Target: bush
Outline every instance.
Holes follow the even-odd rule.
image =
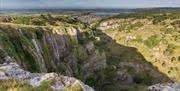
[[[170,24],[176,28],[180,28],[180,20],[177,20],[173,22]]]
[[[93,29],[88,29],[85,33],[88,39],[96,40],[96,35],[95,37],[96,32],[95,31],[97,30]]]
[[[46,21],[42,19],[40,19],[34,18],[34,20],[33,18],[31,22],[33,26],[34,25],[39,25],[43,26],[46,25]]]
[[[175,32],[175,30],[171,28],[164,28],[160,30],[162,31],[166,34],[173,34],[171,33]]]
[[[80,84],[76,84],[73,86],[69,86],[65,87],[64,91],[83,91],[83,89],[82,89]]]
[[[176,49],[176,46],[173,44],[169,44],[167,47],[166,51],[165,49],[165,54],[168,55],[169,55],[173,54],[175,49]]]
[[[161,40],[159,39],[158,38],[156,35],[154,35],[148,38],[148,39],[144,41],[144,44],[150,48],[156,47],[158,44],[159,46],[159,44]]]
[[[30,23],[30,19],[31,21],[30,17],[18,17],[13,21],[11,22],[19,24],[25,24],[29,25]]]
[[[143,41],[143,40],[142,36],[136,36],[136,39],[132,40],[133,41],[140,43],[144,42]]]
[[[166,15],[157,15],[153,17],[153,21],[152,21],[154,25],[158,24],[162,22],[166,19],[167,19]]]
[[[175,35],[174,38],[175,41],[178,42],[180,41],[180,35]]]

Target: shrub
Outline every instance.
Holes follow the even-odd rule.
[[[34,25],[39,25],[43,26],[46,25],[46,21],[42,19],[33,18],[35,19],[32,19],[31,23]]]
[[[174,40],[178,42],[179,40],[180,42],[180,35],[175,35],[174,38]]]
[[[160,30],[162,31],[166,34],[173,34],[171,33],[175,32],[175,30],[171,28],[164,28]]]
[[[25,24],[29,25],[30,23],[30,17],[18,17],[12,22],[14,23],[21,24]]]
[[[143,40],[142,36],[136,36],[136,39],[132,40],[133,41],[140,43],[144,42],[143,41]]]
[[[156,35],[154,35],[148,38],[148,39],[144,41],[144,44],[150,48],[156,47],[158,44],[159,46],[159,44],[161,40],[159,39],[158,38]]]
[[[165,55],[172,55],[173,54],[175,49],[176,49],[176,45],[172,44],[169,44],[167,47],[166,51],[165,49]]]
[[[54,17],[50,14],[41,14],[40,18],[38,18],[44,21],[48,24],[51,25],[55,25],[56,23],[56,21]]]
[[[180,28],[180,20],[177,20],[173,22],[170,24],[176,28]]]
[[[171,58],[171,62],[176,61],[176,59],[177,58],[173,57]]]
[[[83,89],[82,89],[80,84],[76,84],[73,86],[69,86],[65,87],[64,91],[83,91]]]
[[[85,33],[87,37],[88,38],[94,40],[96,39],[95,32],[97,30],[93,29],[88,29]]]
[[[12,22],[13,19],[10,17],[9,17],[5,16],[7,17],[2,17],[0,18],[0,22]]]
[[[153,21],[152,21],[154,25],[158,24],[164,21],[167,17],[164,15],[157,15],[153,17]]]

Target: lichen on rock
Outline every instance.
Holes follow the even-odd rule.
[[[161,83],[153,85],[148,87],[147,90],[148,91],[180,91],[180,83],[176,82],[173,82],[169,83],[165,83],[159,84]]]
[[[66,91],[66,89],[71,88],[76,88],[77,85],[78,87],[80,89],[75,91],[94,91],[93,89],[79,80],[73,77],[71,77],[55,74],[57,73],[32,73],[24,70],[20,68],[20,66],[15,62],[12,62],[8,63],[0,64],[0,80],[3,80],[14,79],[27,81],[32,87],[36,87],[41,86],[43,82],[47,81],[51,81],[52,82],[51,84],[51,88],[56,91],[58,90],[62,91]]]

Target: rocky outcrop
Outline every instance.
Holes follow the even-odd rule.
[[[90,24],[94,22],[102,19],[102,16],[92,15],[83,15],[79,16],[74,17],[82,22]]]
[[[94,46],[94,42],[92,40],[88,39],[88,35],[84,33],[85,31],[77,26],[75,27],[70,25],[67,27],[63,26],[63,27],[59,26],[55,27],[56,26],[50,27],[36,27],[30,26],[10,25],[9,25],[4,24],[0,25],[0,51],[1,55],[9,56],[13,58],[22,68],[31,72],[43,72],[41,73],[50,72],[56,72],[69,76],[78,76],[79,74],[83,74],[83,78],[88,76],[90,74],[95,74],[92,72],[102,69],[106,66],[106,57],[104,52],[102,52]],[[0,60],[1,63],[4,63],[4,56],[2,56]]]
[[[53,84],[51,84],[51,88],[56,91],[58,90],[59,91],[63,91],[69,87],[76,88],[80,88],[80,91],[95,91],[92,88],[87,85],[86,85],[79,80],[75,78],[61,75],[59,75],[55,73],[32,73],[24,70],[20,68],[20,66],[15,62],[12,62],[8,63],[0,64],[0,80],[6,80],[14,78],[12,79],[14,79],[27,81],[32,87],[36,87],[41,85],[43,82],[48,81],[53,81]]]
[[[156,84],[148,87],[147,91],[180,91],[180,83],[176,82],[174,83],[170,83]]]

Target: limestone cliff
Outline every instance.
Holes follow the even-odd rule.
[[[179,29],[170,25],[170,23],[174,20],[165,22],[162,24],[155,24],[158,20],[151,13],[150,16],[145,16],[134,14],[128,16],[120,15],[112,17],[102,18],[104,17],[84,16],[77,17],[65,16],[65,17],[57,15],[52,16],[49,14],[46,15],[34,16],[11,16],[4,16],[0,17],[0,64],[7,62],[6,66],[13,62],[8,62],[8,58],[12,58],[14,63],[16,63],[24,70],[30,71],[32,73],[36,72],[40,74],[37,79],[42,79],[50,77],[59,79],[57,74],[41,74],[42,73],[53,72],[70,77],[76,77],[86,84],[98,91],[145,91],[149,85],[169,82],[178,81],[179,77],[179,47]],[[1,76],[7,75],[2,72]],[[175,16],[172,13],[172,16],[167,16],[170,17]],[[161,18],[161,14],[157,16]]]
[[[84,79],[90,75],[94,74],[95,71],[97,71],[106,67],[106,57],[104,52],[95,47],[93,42],[89,37],[88,39],[88,34],[84,28],[84,30],[76,26],[74,26],[70,25],[66,27],[62,26],[48,26],[43,27],[37,26],[28,26],[8,24],[1,24],[0,27],[0,50],[1,56],[0,61],[1,63],[5,62],[4,57],[8,56],[13,58],[23,69],[28,70],[31,72],[57,72],[64,75],[69,76],[74,76],[79,78]]]

